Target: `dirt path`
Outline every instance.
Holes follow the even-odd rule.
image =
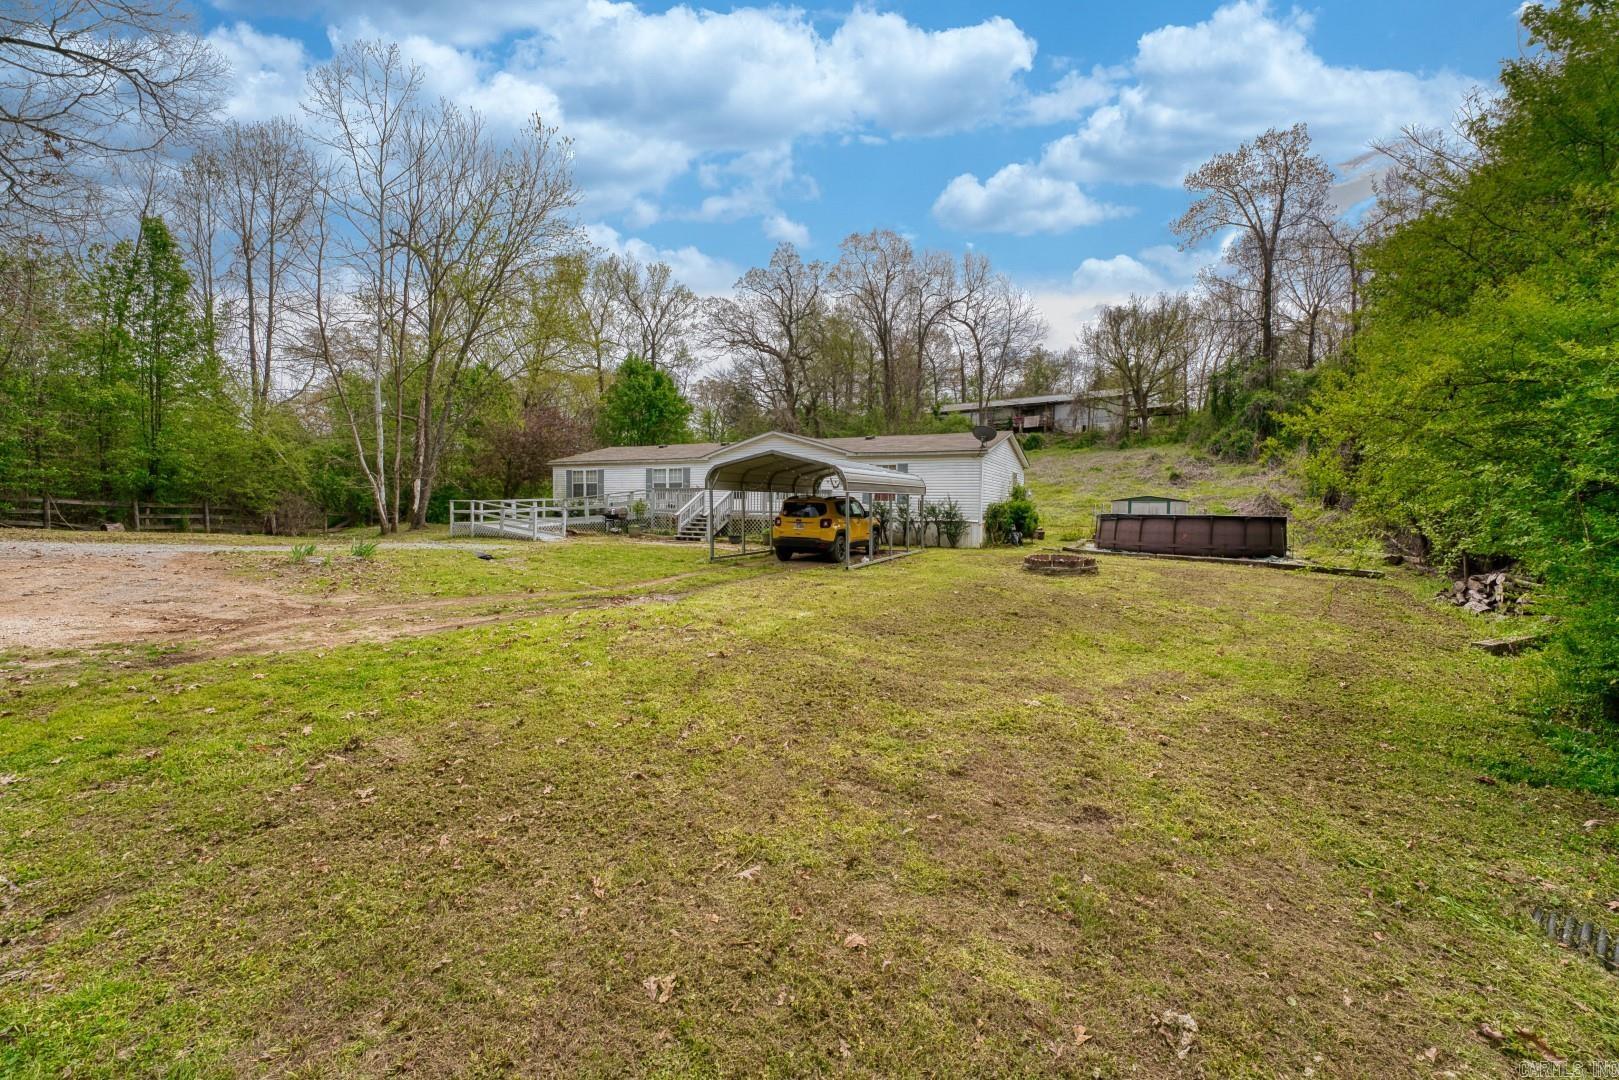
[[[545,592],[386,600],[357,594],[316,597],[285,593],[270,585],[248,581],[209,556],[217,552],[274,552],[265,546],[0,542],[0,651],[30,652],[138,644],[182,644],[184,659],[287,648],[323,648],[352,642],[385,640],[508,620],[547,611],[672,600],[666,592],[581,599],[576,593],[549,599]],[[632,584],[639,588],[660,588],[690,576],[682,574]]]
[[[212,546],[129,545],[50,543],[0,543],[0,650],[45,650],[206,638],[238,631],[264,622],[315,615],[320,603],[236,578],[209,558],[207,553],[231,548]]]

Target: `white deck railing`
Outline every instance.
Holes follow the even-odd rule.
[[[585,497],[472,500],[450,501],[450,535],[536,540],[557,540],[565,538],[569,530],[609,531],[609,510],[658,532],[677,534],[709,511],[707,489],[657,489],[649,492],[640,490]],[[767,536],[770,522],[782,496],[760,492],[747,493],[745,515],[735,493],[715,491],[712,529],[715,534],[724,532],[738,516],[745,516],[749,531]]]
[[[565,537],[571,516],[578,519],[583,506],[571,507],[575,500],[537,499],[512,499],[508,500],[457,500],[450,503],[450,535],[540,540],[558,540]]]

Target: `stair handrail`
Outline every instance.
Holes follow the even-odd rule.
[[[729,524],[734,500],[733,493],[725,492],[722,497],[716,500],[712,517],[708,524],[708,531],[710,535],[718,536]]]
[[[678,536],[690,521],[704,511],[704,499],[707,494],[707,489],[697,489],[693,494],[676,512],[675,526],[674,533]]]

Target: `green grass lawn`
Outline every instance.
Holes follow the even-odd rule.
[[[194,662],[100,657],[0,674],[0,908],[0,1073],[7,1076],[949,1074],[1420,1076],[1509,1072],[1547,1047],[1572,1059],[1619,1058],[1615,976],[1536,937],[1525,914],[1537,902],[1619,922],[1619,821],[1614,800],[1505,778],[1556,775],[1555,753],[1509,705],[1529,669],[1466,648],[1486,623],[1429,601],[1426,581],[1345,579],[1212,565],[1107,558],[1097,578],[1037,578],[1009,551],[941,551],[853,573],[814,563],[708,565],[693,548],[605,540],[530,547],[488,563],[434,551],[383,551],[371,566],[286,569],[283,556],[220,556],[294,589],[365,589],[400,598],[463,594],[637,595],[639,602],[541,611],[509,622],[379,644]],[[1154,1028],[1165,1009],[1195,1016],[1198,1037],[1184,1062]]]
[[[575,598],[599,594],[642,595],[662,589],[682,592],[701,585],[735,580],[739,574],[769,572],[775,564],[729,562],[708,563],[706,546],[670,541],[583,537],[562,545],[458,538],[452,546],[423,549],[383,546],[369,559],[353,558],[347,546],[317,544],[314,555],[297,564],[288,557],[267,559],[255,553],[232,554],[229,559],[246,574],[304,592],[333,593],[353,591],[392,598],[439,596],[476,598],[524,594],[556,599]]]

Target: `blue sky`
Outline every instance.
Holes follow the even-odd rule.
[[[481,0],[288,0],[270,16],[253,0],[217,0],[203,11],[205,27],[236,69],[230,113],[247,120],[295,110],[306,68],[329,56],[333,41],[362,36],[397,40],[425,69],[429,89],[481,109],[496,126],[514,127],[535,110],[575,140],[582,222],[603,247],[666,260],[700,292],[719,291],[786,238],[813,257],[834,258],[842,236],[876,227],[896,228],[922,247],[982,250],[1038,297],[1059,346],[1099,303],[1136,291],[1187,285],[1214,250],[1178,252],[1168,225],[1188,201],[1178,182],[1188,167],[1268,127],[1306,120],[1328,162],[1338,165],[1408,124],[1445,124],[1468,91],[1492,83],[1500,60],[1521,47],[1513,2],[1340,0],[1293,8],[1260,0],[1028,3],[949,0],[827,7]]]

